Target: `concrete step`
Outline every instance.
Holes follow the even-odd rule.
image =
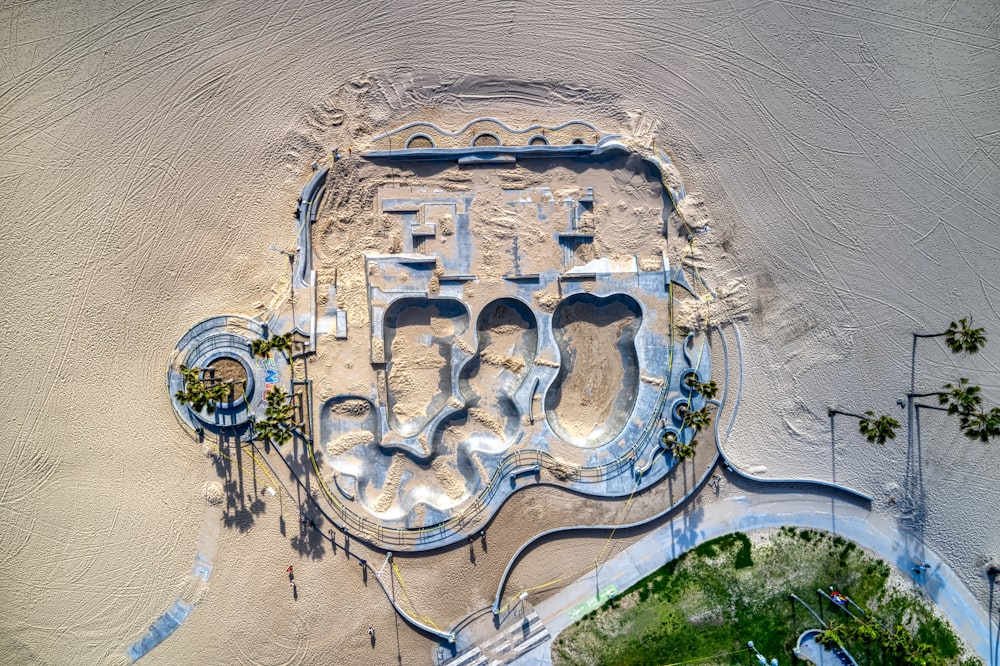
[[[447,661],[441,663],[440,666],[501,666],[509,663],[551,637],[538,615],[534,611],[520,621],[502,630],[495,635],[459,654]]]

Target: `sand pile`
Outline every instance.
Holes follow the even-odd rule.
[[[406,459],[405,455],[400,453],[395,455],[390,465],[383,485],[378,490],[377,500],[373,504],[369,503],[375,513],[382,513],[388,510],[396,498],[405,465]]]
[[[331,414],[356,418],[362,418],[370,412],[371,406],[367,400],[355,399],[345,399],[330,405],[329,410]]]
[[[613,302],[597,305],[584,301],[561,307],[554,326],[560,326],[558,335],[563,338],[562,351],[570,367],[551,402],[554,416],[562,430],[576,442],[585,442],[595,429],[607,422],[623,388],[625,373],[624,360],[617,346],[625,328],[634,322],[632,311],[621,303]]]
[[[357,446],[371,444],[374,440],[374,434],[365,430],[358,430],[343,434],[326,443],[326,447],[328,455],[333,456],[344,453]]]
[[[446,360],[439,352],[436,344],[430,347],[417,341],[412,335],[396,335],[392,345],[392,360],[387,383],[393,399],[393,413],[403,422],[424,417],[438,391],[440,371],[446,366]]]
[[[498,353],[490,349],[485,349],[481,354],[481,361],[486,364],[506,369],[516,374],[521,372],[525,366],[524,359],[518,356],[509,356]]]

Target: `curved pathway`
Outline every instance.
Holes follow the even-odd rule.
[[[614,585],[617,590],[626,589],[671,560],[704,542],[731,532],[790,526],[830,531],[856,542],[875,553],[908,576],[917,560],[933,565],[920,582],[924,591],[949,618],[955,628],[975,653],[985,660],[989,652],[988,619],[984,610],[943,560],[934,552],[924,549],[918,554],[911,547],[911,542],[886,518],[870,511],[861,503],[839,499],[825,489],[813,486],[810,493],[791,488],[776,490],[727,472],[723,482],[732,496],[683,513],[601,566],[599,572],[591,572],[533,607],[553,638],[575,620],[581,607],[588,611],[599,604],[594,591]],[[516,663],[526,665],[551,664],[551,638],[522,656]]]

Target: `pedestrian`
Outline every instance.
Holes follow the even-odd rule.
[[[368,630],[368,635],[372,637],[374,637],[374,630],[373,626],[370,626]]]
[[[286,573],[291,574],[293,573],[293,569],[292,565],[289,565],[286,570]]]

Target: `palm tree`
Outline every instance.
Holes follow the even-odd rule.
[[[265,412],[266,417],[271,420],[282,423],[290,421],[293,412],[293,408],[289,401],[289,394],[279,386],[274,386],[266,396],[267,405]]]
[[[896,435],[896,429],[900,428],[900,423],[892,417],[886,416],[876,416],[872,410],[865,411],[865,418],[862,418],[859,423],[859,430],[861,434],[865,435],[869,443],[876,443],[883,445],[890,439],[895,439]]]
[[[203,393],[189,389],[177,391],[174,395],[175,399],[181,404],[185,404],[195,412],[199,412],[205,408],[206,404]]]
[[[188,405],[195,413],[205,411],[209,414],[215,413],[215,403],[225,398],[228,394],[228,388],[224,385],[214,385],[207,388],[201,378],[202,367],[189,367],[182,364],[179,370],[185,382],[184,389],[176,392],[174,396],[179,403]]]
[[[876,416],[874,412],[870,410],[861,415],[829,408],[828,413],[831,419],[837,414],[859,419],[859,430],[861,434],[865,435],[868,442],[883,445],[890,439],[895,439],[897,430],[900,426],[899,422],[890,416]]]
[[[269,343],[269,348],[272,350],[276,350],[284,353],[288,357],[290,358],[292,351],[292,331],[284,334],[273,336]]]
[[[205,389],[205,395],[209,401],[216,402],[220,402],[227,399],[230,394],[230,383],[218,383],[206,388]]]
[[[278,427],[272,434],[271,441],[277,445],[280,446],[288,442],[293,437],[289,427]]]
[[[254,430],[254,437],[262,442],[272,442],[276,429],[274,425],[270,420],[264,419],[265,420],[255,421],[253,426]]]
[[[264,419],[254,423],[254,428],[255,438],[261,441],[267,441],[280,446],[290,440],[292,435],[288,424],[269,419]]]
[[[911,377],[910,392],[913,393],[915,388],[917,341],[921,338],[945,337],[947,346],[954,353],[963,352],[967,354],[977,353],[986,343],[985,332],[983,328],[971,328],[969,318],[963,318],[957,321],[952,321],[946,331],[938,333],[913,333],[913,339],[911,355]]]
[[[983,442],[987,442],[992,438],[1000,436],[1000,407],[994,407],[988,411],[983,410],[973,413],[963,414],[961,418],[961,426],[963,434],[973,440],[977,439]]]
[[[965,415],[973,413],[981,404],[981,387],[969,384],[968,378],[962,377],[957,385],[946,383],[943,387],[942,392],[938,393],[939,404],[946,407],[950,415],[960,414]]]
[[[179,392],[174,396],[183,404],[187,404],[196,413],[204,411],[210,415],[214,413],[216,408],[213,396],[206,391],[202,385],[192,387],[184,392]]]
[[[684,416],[682,425],[688,427],[692,427],[698,430],[709,425],[711,422],[711,416],[709,413],[707,407],[697,411],[688,411]]]
[[[973,354],[978,352],[986,343],[985,332],[983,328],[971,328],[967,318],[963,318],[956,322],[952,322],[945,334],[946,343],[953,353],[960,353]]]
[[[676,433],[666,429],[661,436],[661,445],[668,450],[679,461],[685,460],[694,456],[698,442],[694,439],[687,443],[680,442]]]
[[[833,627],[829,627],[821,632],[820,634],[815,637],[816,642],[822,645],[840,645],[840,635],[838,629]]]
[[[855,634],[857,638],[865,640],[874,641],[878,640],[880,635],[881,625],[871,623],[865,620],[858,620],[858,626]]]
[[[698,384],[697,391],[703,395],[706,400],[712,400],[718,395],[718,388],[717,384],[714,380],[710,380],[707,382]]]
[[[716,397],[718,390],[717,384],[713,379],[703,383],[699,381],[697,373],[693,372],[685,377],[684,383],[690,389],[699,393],[708,400],[712,400]]]
[[[181,363],[180,369],[180,373],[184,379],[186,384],[197,381],[199,381],[202,368],[198,367],[189,367]]]
[[[691,458],[695,455],[695,450],[698,445],[697,440],[692,438],[687,444],[679,442],[675,444],[672,450],[673,455],[680,461]]]
[[[268,355],[271,349],[271,345],[267,339],[253,339],[250,344],[252,353],[254,356],[265,357]]]
[[[951,322],[947,330],[940,333],[914,333],[914,357],[917,338],[945,337],[947,345],[953,353],[961,353],[972,354],[978,352],[986,343],[985,332],[983,328],[972,328],[968,318],[964,318]]]
[[[254,429],[256,438],[262,441],[268,441],[280,446],[292,438],[292,430],[295,424],[292,420],[294,409],[289,400],[289,394],[280,387],[273,387],[266,397],[267,405],[265,409],[265,419],[255,422]]]

